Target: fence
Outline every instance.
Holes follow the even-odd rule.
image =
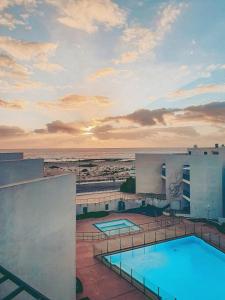
[[[164,218],[158,219],[156,218],[150,222],[146,223],[139,224],[118,229],[114,229],[103,232],[76,232],[76,239],[81,240],[87,240],[91,241],[96,240],[103,240],[111,238],[115,238],[117,237],[131,235],[143,232],[156,230],[162,228],[170,226],[173,226],[177,224],[180,224],[181,220],[182,219],[173,217],[175,218],[168,217],[170,218]]]
[[[115,252],[133,249],[137,248],[141,246],[155,244],[163,241],[185,236],[192,235],[199,237],[210,244],[223,251],[225,251],[225,237],[221,234],[210,231],[204,224],[195,223],[189,224],[179,223],[172,227],[168,227],[162,228],[156,231],[143,232],[143,234],[121,237],[114,239],[108,239],[95,244],[93,247],[94,256],[132,284],[151,299],[171,300],[175,300],[176,298],[170,295],[159,287],[155,285],[140,274],[137,274],[136,271],[128,267],[123,263],[118,266],[111,263],[111,255],[108,261],[104,256]]]

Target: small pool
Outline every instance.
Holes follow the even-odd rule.
[[[132,232],[140,231],[140,227],[134,223],[126,219],[119,219],[117,220],[113,220],[105,222],[95,223],[94,226],[96,226],[99,230],[103,232],[108,236],[110,236]]]
[[[225,254],[202,240],[194,236],[190,236],[183,238],[179,238],[175,240],[160,243],[114,254],[105,256],[105,259],[113,265],[121,266],[121,269],[130,275],[132,274],[133,278],[140,282],[148,288],[157,293],[157,287],[160,287],[160,294],[162,299],[191,300],[225,300]]]

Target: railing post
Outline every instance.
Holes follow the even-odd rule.
[[[160,288],[158,286],[157,291],[157,295],[160,296]]]
[[[201,232],[200,230],[201,237],[202,239],[202,223],[201,225]]]
[[[176,223],[175,225],[175,238],[176,236]]]
[[[144,233],[144,246],[145,244],[145,231]]]
[[[120,262],[120,277],[121,275],[121,260]]]
[[[221,248],[221,238],[219,234],[219,248]]]
[[[120,251],[121,249],[121,236],[120,238]]]
[[[186,231],[186,223],[185,226],[185,236],[187,232]]]
[[[143,277],[143,287],[144,291],[143,289],[144,295],[146,293],[145,288],[145,277]]]
[[[133,234],[132,236],[132,249],[133,247]]]
[[[155,232],[155,244],[156,242],[156,230]]]
[[[111,256],[110,254],[110,269],[112,269]]]
[[[107,241],[107,254],[109,252],[108,245],[108,238]]]
[[[132,271],[132,267],[131,270],[131,284],[133,284]]]

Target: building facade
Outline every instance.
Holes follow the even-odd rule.
[[[152,193],[165,195],[165,199],[169,202],[169,209],[178,215],[183,215],[191,217],[217,219],[225,216],[225,147],[216,144],[213,148],[199,148],[195,146],[182,153],[142,153],[136,154],[136,193]]]
[[[75,208],[74,202],[75,192],[75,178],[73,174],[45,177],[43,175],[43,160],[39,159],[29,160],[22,160],[21,155],[10,157],[5,154],[0,156],[8,158],[5,162],[2,158],[0,162],[0,226],[1,230],[0,241],[0,265],[48,298],[58,300],[65,299],[70,300],[75,299]],[[11,292],[8,286],[0,285],[0,297],[1,299]],[[31,299],[23,295],[21,299]]]

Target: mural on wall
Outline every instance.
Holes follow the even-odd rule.
[[[175,173],[174,182],[170,183],[169,187],[169,191],[170,199],[177,200],[183,199],[182,198],[183,191],[182,186],[182,174],[179,172]]]

